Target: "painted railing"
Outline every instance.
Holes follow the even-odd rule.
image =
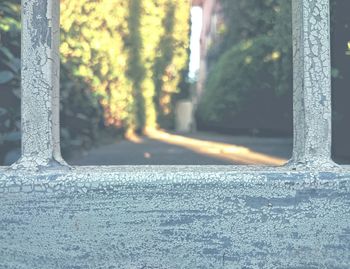
[[[293,0],[294,64],[294,147],[292,160],[284,167],[231,166],[126,166],[102,167],[69,167],[60,155],[59,123],[59,0],[22,0],[22,158],[12,166],[0,168],[0,268],[350,268],[350,167],[337,165],[331,161],[331,100],[329,10],[329,0]]]

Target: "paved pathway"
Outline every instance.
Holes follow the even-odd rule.
[[[85,154],[69,161],[73,165],[215,165],[265,163],[278,165],[283,163],[291,155],[292,147],[292,143],[291,139],[283,138],[257,138],[238,136],[230,136],[211,133],[196,133],[185,136],[156,131],[158,132],[150,134],[146,137],[142,137],[140,141],[134,142],[126,140],[119,141],[110,145],[106,145],[93,149]]]

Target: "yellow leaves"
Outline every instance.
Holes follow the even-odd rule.
[[[61,54],[65,55],[66,56],[70,54],[70,50],[69,46],[67,42],[63,42],[61,45],[60,50]]]
[[[129,29],[129,1],[121,0],[96,0],[92,1],[76,0],[61,0],[61,21],[62,37],[61,52],[65,62],[75,66],[71,69],[82,78],[91,86],[90,90],[101,95],[101,104],[104,109],[105,120],[107,124],[118,126],[122,124],[130,124],[135,125],[135,105],[140,95],[136,95],[133,82],[126,72],[130,67],[130,46],[135,45],[127,43],[134,41],[127,38],[130,37]],[[145,106],[143,113],[145,114],[145,125],[150,126],[155,126],[157,115],[154,100],[155,95],[154,66],[157,56],[162,56],[158,47],[164,36],[170,35],[174,41],[173,56],[161,71],[160,78],[163,82],[161,100],[156,100],[163,103],[167,113],[171,113],[172,95],[177,92],[180,79],[180,72],[188,63],[189,29],[190,1],[186,0],[179,1],[175,0],[141,0],[140,26],[139,30],[141,42],[140,51],[140,64],[145,70],[145,75],[139,85]],[[172,33],[166,33],[163,23],[165,19],[169,5],[174,6],[175,10],[175,21]]]
[[[163,95],[160,100],[160,104],[163,111],[162,111],[164,115],[169,115],[171,112],[171,107],[170,109],[171,101],[171,95],[169,94],[163,94]]]
[[[0,29],[5,32],[8,32],[10,29],[10,25],[8,24],[1,24],[0,22]],[[0,18],[1,20],[1,16]]]
[[[281,52],[279,51],[273,51],[272,53],[268,55],[264,58],[264,62],[274,61],[278,61],[281,57]]]
[[[218,34],[220,35],[224,35],[227,31],[227,27],[225,23],[221,23],[219,26],[218,30]]]
[[[253,59],[253,57],[251,56],[247,56],[246,58],[245,56],[244,62],[247,66],[248,65],[252,63]]]
[[[106,76],[109,71],[109,66],[105,63],[103,63],[100,70],[102,75],[105,76]]]
[[[91,48],[92,48],[96,50],[100,50],[102,48],[102,44],[100,39],[96,39],[96,38],[92,40],[91,43]]]
[[[242,48],[243,51],[247,50],[253,46],[253,41],[252,40],[248,40],[244,42]]]
[[[282,54],[278,51],[274,51],[271,55],[271,59],[274,61],[276,61],[280,59],[281,55]]]
[[[87,77],[91,78],[93,76],[93,72],[88,67],[84,65],[80,65],[78,69],[78,75],[82,76],[83,77]]]
[[[82,27],[80,33],[82,36],[88,39],[92,38],[93,40],[94,36],[95,34],[96,36],[96,33],[94,29],[89,27],[90,28],[86,27]]]

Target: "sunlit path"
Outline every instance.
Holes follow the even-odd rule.
[[[117,141],[112,144],[101,146],[70,160],[70,164],[77,165],[218,165],[241,164],[253,164],[282,165],[288,158],[292,145],[290,139],[239,137],[200,132],[189,135],[172,134],[167,131],[148,131],[145,137],[131,137],[127,140]]]
[[[179,146],[184,147],[198,153],[214,157],[219,159],[223,159],[231,161],[237,164],[251,164],[268,165],[279,166],[284,164],[288,161],[286,159],[257,152],[256,152],[246,147],[232,144],[222,143],[211,141],[202,140],[179,135],[171,134],[167,132],[158,130],[147,131],[147,136],[152,139]]]

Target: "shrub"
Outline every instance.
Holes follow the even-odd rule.
[[[281,117],[280,121],[287,121],[289,124],[293,116],[285,113],[285,106],[281,106],[275,101],[286,101],[284,97],[286,93],[291,92],[291,77],[283,75],[286,72],[291,72],[291,66],[287,59],[291,56],[276,50],[268,37],[262,36],[241,43],[233,47],[222,55],[217,63],[213,66],[208,78],[205,91],[202,97],[197,114],[200,122],[215,126],[231,126],[232,129],[247,128],[264,128],[264,122],[270,120],[276,123],[273,119],[277,116]],[[234,126],[237,116],[249,121],[244,126],[240,125]],[[269,119],[262,118],[275,113],[277,115]],[[252,108],[252,104],[254,110],[250,111],[246,108]],[[292,104],[285,104],[289,107]],[[278,111],[281,107],[282,111]],[[254,119],[250,119],[253,115]],[[265,128],[269,129],[267,125]]]
[[[61,0],[61,136],[63,152],[65,156],[75,149],[88,148],[97,142],[100,130],[104,130],[104,127],[116,128],[122,132],[129,130],[134,131],[149,127],[155,128],[159,123],[169,126],[173,115],[172,103],[175,95],[181,91],[180,87],[183,83],[183,72],[188,65],[189,20],[190,1],[160,0],[145,1],[137,0],[106,0],[94,1],[72,0]],[[0,5],[0,143],[1,150],[0,159],[1,164],[5,154],[14,147],[19,147],[20,132],[20,0],[1,0]]]
[[[213,46],[208,55],[209,71],[204,92],[198,108],[197,115],[199,126],[204,124],[217,127],[236,129],[270,129],[285,132],[290,132],[292,124],[291,99],[292,85],[292,49],[291,26],[291,6],[288,1],[280,0],[252,0],[242,1],[222,0],[223,10],[225,17],[225,30],[217,43]]]

